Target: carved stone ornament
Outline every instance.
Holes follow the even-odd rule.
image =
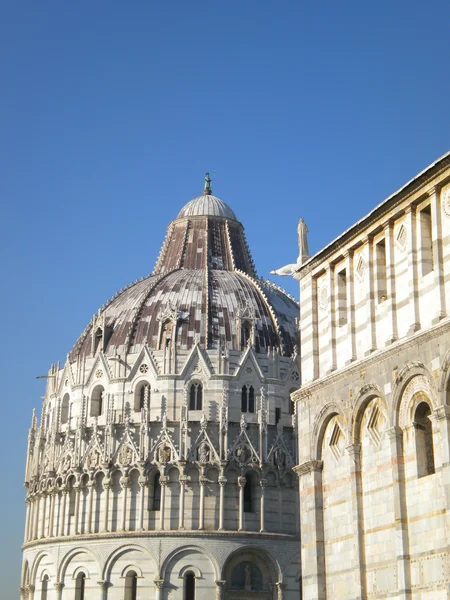
[[[284,468],[286,463],[286,455],[282,448],[277,448],[274,452],[274,461],[275,465],[279,468]]]
[[[309,460],[297,466],[293,469],[299,477],[306,475],[314,471],[323,471],[323,461],[319,460]]]
[[[94,449],[88,456],[86,460],[87,466],[87,468],[96,468],[100,465],[101,459],[101,455],[98,449]]]
[[[133,459],[133,451],[131,447],[127,445],[125,445],[119,450],[118,457],[118,462],[123,465],[130,465]]]
[[[243,443],[236,447],[234,454],[237,461],[242,464],[247,464],[251,457],[251,450]]]
[[[159,447],[158,452],[158,461],[162,464],[167,464],[171,459],[171,448],[167,445],[163,445]]]
[[[139,369],[141,374],[146,374],[148,371],[148,365],[144,363],[142,363]]]
[[[207,464],[210,460],[210,450],[209,445],[204,440],[200,445],[198,449],[198,459],[201,464]]]
[[[100,369],[99,368],[96,372],[96,376],[97,378],[101,378],[103,375],[103,371]]]
[[[447,216],[450,216],[450,187],[445,190],[445,191],[442,196],[442,205],[444,212]]]
[[[327,309],[328,303],[328,289],[325,283],[320,288],[318,293],[318,297],[319,307],[323,310]]]

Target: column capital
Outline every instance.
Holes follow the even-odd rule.
[[[392,440],[400,438],[400,440],[403,436],[403,432],[402,429],[398,426],[394,426],[386,430],[386,433],[389,439]]]
[[[225,596],[226,582],[225,580],[216,580],[217,592],[216,596],[217,600],[224,600]]]
[[[245,485],[247,481],[246,477],[242,476],[239,476],[237,481],[240,488],[243,488]]]
[[[292,468],[296,472],[299,477],[306,475],[314,471],[323,471],[323,461],[319,460],[308,460]]]
[[[154,581],[155,585],[158,590],[162,590],[164,587],[164,579],[155,579]]]
[[[130,481],[129,477],[125,477],[125,476],[120,478],[120,483],[123,489],[131,487],[130,486]]]
[[[439,184],[433,184],[427,191],[428,197],[431,197],[435,195],[439,194],[440,191],[442,186]]]
[[[202,476],[199,477],[199,484],[202,486],[204,486],[208,481],[207,477],[202,475]]]
[[[346,248],[343,253],[343,257],[346,259],[352,258],[354,254],[354,249],[352,248]]]
[[[61,592],[65,586],[65,584],[61,582],[56,582],[55,584],[54,582],[54,587],[57,592]]]
[[[359,459],[361,451],[361,444],[359,443],[353,443],[346,447],[346,451],[347,451],[349,455],[355,457]]]
[[[100,580],[102,581],[98,581],[97,583],[100,587],[102,590],[106,590],[111,585],[109,581],[107,580]]]
[[[430,419],[432,417],[438,421],[446,419],[450,419],[450,406],[448,405],[442,405],[437,408],[433,411],[431,416]]]
[[[260,481],[260,487],[263,491],[264,490],[267,484],[267,479],[263,478]]]
[[[218,479],[219,485],[220,487],[224,487],[225,486],[227,482],[227,478],[223,476],[220,476]]]
[[[392,230],[392,229],[394,225],[394,221],[393,219],[389,219],[383,223],[383,228],[386,233],[386,230]]]

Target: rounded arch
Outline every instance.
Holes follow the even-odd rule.
[[[137,577],[139,578],[143,578],[143,574],[141,569],[136,564],[132,563],[131,563],[122,569],[121,573],[121,577],[124,578],[126,577],[128,573],[136,573]]]
[[[145,557],[150,556],[152,563],[152,568],[156,573],[157,569],[157,558],[150,549],[144,547],[137,544],[127,544],[115,549],[108,557],[105,562],[102,572],[102,578],[109,580],[114,565],[117,561],[128,553],[135,551],[136,552],[142,552]],[[142,577],[142,571],[134,564],[129,566],[129,568],[137,572],[138,576]],[[128,570],[128,567],[124,568]]]
[[[422,377],[422,381],[426,380],[428,382],[424,385],[428,388],[421,391],[430,390],[433,397],[430,400],[435,408],[437,401],[437,393],[432,382],[433,381],[431,373],[423,363],[417,361],[407,363],[399,372],[395,381],[395,385],[392,396],[392,400],[391,415],[389,415],[389,421],[394,426],[401,426],[402,417],[400,414],[404,405],[404,398],[406,389],[410,384],[411,380],[417,377]]]
[[[81,554],[87,554],[93,561],[97,569],[97,572],[100,573],[101,571],[99,563],[97,558],[95,555],[88,547],[84,546],[69,550],[63,557],[59,566],[58,573],[58,581],[64,582],[67,570],[69,566],[71,561],[76,557]],[[87,567],[85,571],[87,575]]]
[[[322,408],[322,409],[316,417],[313,429],[312,439],[311,443],[312,457],[315,460],[321,460],[323,439],[329,422],[334,416],[339,415],[343,420],[347,431],[347,421],[340,407],[335,402],[330,402]]]
[[[51,564],[52,569],[56,572],[55,564],[50,554],[46,551],[41,551],[34,558],[32,566],[30,570],[30,583],[35,584],[37,574],[39,566],[43,559],[46,557]],[[48,569],[46,566],[45,573]]]
[[[392,409],[391,422],[394,425],[399,426],[403,429],[408,423],[412,422],[415,408],[415,403],[414,399],[421,393],[427,396],[429,400],[431,410],[435,410],[439,404],[437,391],[434,385],[432,376],[426,368],[422,366],[420,367],[409,369],[404,377],[400,380],[394,392]]]
[[[199,544],[189,544],[191,545],[182,546],[170,552],[164,560],[161,566],[161,570],[160,575],[162,579],[165,579],[166,573],[167,568],[171,561],[175,558],[180,554],[185,552],[190,551],[198,552],[205,555],[210,561],[213,566],[216,580],[220,579],[220,569],[218,561],[215,555],[211,552],[209,548]],[[189,568],[192,570],[192,567]]]
[[[180,570],[178,576],[182,580],[187,574],[191,572],[195,575],[196,579],[198,579],[202,578],[202,574],[200,570],[197,566],[191,565],[184,565]]]
[[[238,548],[229,555],[223,565],[220,579],[228,581],[231,581],[231,575],[232,571],[240,562],[245,561],[252,562],[261,567],[265,575],[270,574],[271,583],[281,582],[283,578],[282,570],[279,563],[270,551],[265,548],[263,549],[259,547],[250,545]]]
[[[75,580],[82,574],[84,579],[90,579],[90,574],[88,568],[84,566],[79,566],[73,571],[72,575],[72,579]]]
[[[365,411],[368,405],[373,399],[377,398],[382,402],[384,410],[385,410],[386,418],[388,418],[388,411],[386,402],[384,396],[378,386],[374,384],[369,384],[362,387],[356,397],[353,407],[352,416],[350,424],[349,439],[354,443],[360,443],[360,431],[362,419]]]

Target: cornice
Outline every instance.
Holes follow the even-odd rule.
[[[240,539],[251,539],[255,540],[260,539],[276,541],[293,542],[298,542],[300,538],[296,535],[267,532],[261,532],[226,530],[217,531],[195,530],[172,531],[162,530],[145,530],[143,531],[105,533],[98,533],[69,536],[57,536],[30,541],[22,545],[22,550],[26,550],[42,546],[46,546],[54,544],[59,545],[63,543],[77,543],[85,541],[122,540],[128,540],[148,538],[194,538],[199,537],[203,539],[229,539],[234,537]]]

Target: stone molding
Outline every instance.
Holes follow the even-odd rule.
[[[323,469],[323,460],[310,460],[294,467],[293,469],[299,477],[301,477],[315,471],[321,472]]]

